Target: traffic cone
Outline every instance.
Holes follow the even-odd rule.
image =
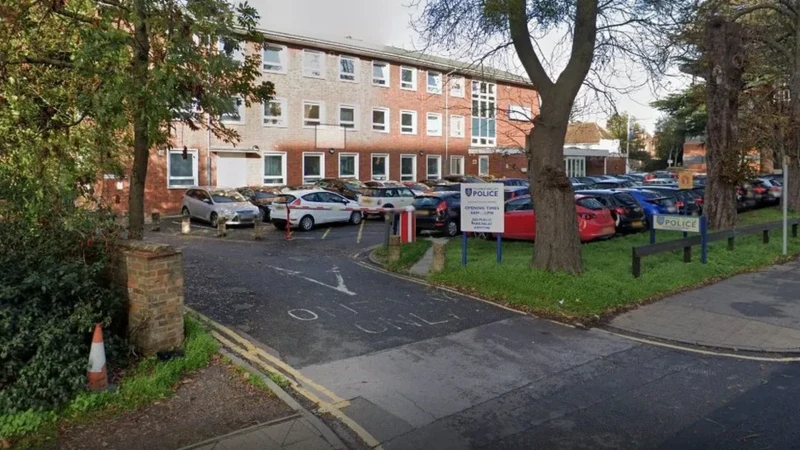
[[[97,323],[95,326],[90,352],[87,376],[88,382],[88,388],[93,391],[98,391],[108,388],[108,379],[106,367],[106,361],[104,347],[101,324]]]

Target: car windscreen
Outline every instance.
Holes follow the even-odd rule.
[[[584,207],[591,210],[600,210],[606,208],[597,198],[593,197],[585,197],[577,200],[576,205]]]
[[[258,199],[267,199],[275,197],[276,195],[275,193],[271,192],[260,191],[256,190],[255,192],[254,190],[254,196]]]
[[[433,196],[423,196],[417,198],[413,203],[414,208],[429,208],[436,207],[442,200],[441,198]]]
[[[635,199],[630,194],[624,193],[619,193],[615,195],[616,200],[622,204],[627,207],[638,207],[639,205]]]
[[[460,185],[456,184],[451,184],[447,185],[439,185],[435,186],[432,190],[435,192],[443,192],[456,191],[460,191]]]
[[[347,188],[354,191],[360,190],[364,188],[364,186],[361,182],[354,180],[348,180],[344,182],[344,183]]]
[[[386,195],[384,195],[386,190],[384,189],[368,188],[362,190],[361,195],[367,197],[383,197]]]
[[[283,204],[287,204],[292,202],[297,199],[296,198],[295,196],[286,194],[282,194],[284,195],[280,195],[275,198],[274,203]]]
[[[222,190],[218,191],[211,191],[210,194],[212,198],[215,203],[225,203],[244,202],[248,201],[239,192],[231,190],[227,190],[223,191]]]

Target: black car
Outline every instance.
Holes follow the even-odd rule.
[[[460,192],[432,192],[417,197],[413,204],[416,216],[416,227],[418,231],[425,230],[439,231],[450,237],[456,236],[460,230]]]
[[[529,180],[524,178],[503,178],[492,181],[496,183],[501,183],[505,186],[509,187],[520,186],[529,186]]]
[[[358,201],[361,190],[365,187],[363,183],[355,179],[345,179],[325,178],[316,182],[314,186],[328,191],[337,193],[351,200]]]
[[[636,184],[629,180],[621,180],[605,180],[594,184],[593,189],[618,189],[625,188],[634,187]]]
[[[701,215],[702,211],[702,200],[698,204],[697,199],[701,197],[692,190],[682,190],[676,187],[660,186],[656,186],[648,185],[643,188],[647,190],[657,192],[666,197],[673,198],[678,208],[679,214],[684,215]]]
[[[616,229],[617,233],[644,231],[648,226],[646,216],[644,210],[634,197],[625,192],[609,190],[588,190],[578,192],[578,194],[589,195],[597,198],[603,206],[609,209],[615,221]]]
[[[280,187],[272,186],[254,186],[250,187],[242,187],[235,189],[241,194],[262,211],[262,215],[264,222],[269,222],[270,218],[270,207],[274,200],[281,194]]]
[[[433,192],[460,192],[461,188],[460,183],[450,183],[446,182],[444,183],[440,183],[432,187],[431,190]]]

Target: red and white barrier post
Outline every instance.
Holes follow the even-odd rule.
[[[416,241],[416,221],[415,208],[412,206],[407,206],[400,214],[400,229],[401,243],[411,243]]]

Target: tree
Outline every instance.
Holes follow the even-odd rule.
[[[620,150],[623,154],[628,151],[628,147],[627,143],[630,138],[630,157],[635,154],[643,152],[645,148],[644,138],[646,133],[642,125],[634,120],[632,120],[629,127],[629,116],[627,113],[621,114],[616,113],[610,117],[606,124],[606,128],[614,139],[620,140]]]
[[[511,47],[542,99],[539,115],[532,120],[534,126],[526,141],[532,197],[536,205],[548,205],[537,210],[536,220],[537,240],[532,261],[533,266],[541,269],[579,273],[583,270],[572,186],[564,170],[563,147],[567,127],[576,96],[591,73],[597,74],[616,58],[635,58],[661,70],[666,60],[662,51],[670,46],[654,45],[663,34],[656,32],[663,26],[674,23],[674,18],[681,15],[683,2],[640,2],[633,0],[576,0],[427,0],[416,27],[429,46],[459,51],[463,54],[491,54]],[[535,44],[536,36],[565,30],[572,44],[564,70],[552,77],[546,69],[542,52]],[[603,90],[601,75],[595,87]]]
[[[0,8],[3,21],[13,24],[10,28],[12,38],[0,43],[1,64],[40,67],[57,78],[79,77],[84,83],[67,93],[86,100],[80,104],[71,104],[61,112],[55,104],[56,114],[79,114],[78,124],[84,127],[103,127],[111,134],[130,139],[106,140],[102,152],[113,154],[115,150],[133,148],[130,184],[129,239],[142,238],[144,219],[144,191],[150,148],[170,145],[170,132],[176,120],[184,122],[194,129],[206,127],[224,141],[238,140],[237,133],[221,124],[218,117],[234,108],[234,101],[261,102],[273,95],[272,83],[258,81],[260,74],[258,57],[253,55],[240,59],[236,57],[238,51],[246,42],[259,47],[261,39],[255,28],[258,18],[256,10],[245,3],[233,6],[224,0],[78,0],[74,1],[27,1]],[[43,39],[32,31],[50,27],[64,31],[63,39],[72,45],[65,49],[60,39]],[[90,97],[79,91],[88,87],[94,89]]]

